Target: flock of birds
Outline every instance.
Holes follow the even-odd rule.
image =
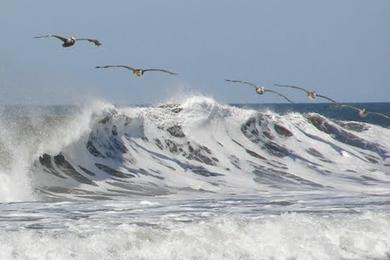
[[[384,117],[385,118],[390,119],[390,116],[381,113],[368,111],[366,108],[360,108],[350,105],[345,104],[341,104],[330,98],[320,94],[313,90],[308,90],[299,86],[287,85],[273,84],[277,87],[284,88],[290,88],[299,90],[305,92],[309,99],[314,100],[317,98],[321,98],[331,102],[340,107],[344,108],[348,108],[357,111],[360,117],[365,117],[370,114]],[[118,68],[122,68],[130,70],[135,76],[140,77],[146,72],[161,72],[166,73],[172,75],[177,75],[177,73],[165,69],[149,68],[150,69],[135,68],[128,65],[105,65],[103,66],[96,66],[95,69]],[[70,47],[74,45],[78,41],[87,41],[94,44],[96,46],[101,46],[102,44],[97,39],[89,38],[85,38],[67,37],[51,34],[49,35],[37,36],[33,38],[55,38],[60,40],[63,42],[62,47]],[[260,95],[267,93],[273,93],[283,98],[289,102],[294,104],[288,97],[277,91],[263,87],[247,81],[237,80],[225,79],[226,82],[237,83],[249,86],[255,88],[256,93]]]

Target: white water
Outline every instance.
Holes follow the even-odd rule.
[[[179,105],[167,107],[119,108],[98,101],[74,112],[59,116],[54,112],[49,113],[42,108],[37,111],[5,117],[5,111],[0,121],[1,128],[0,201],[19,201],[41,199],[46,195],[75,198],[74,189],[78,190],[77,198],[90,197],[91,193],[109,197],[113,194],[112,177],[107,171],[115,170],[122,174],[136,177],[121,180],[132,185],[130,189],[134,192],[134,184],[149,190],[154,185],[152,195],[175,193],[181,190],[239,194],[278,190],[334,189],[344,191],[386,192],[390,185],[390,130],[379,126],[359,123],[366,130],[358,131],[347,129],[320,115],[292,113],[281,115],[268,110],[258,111],[243,109],[221,104],[209,98],[201,97],[185,98]],[[80,178],[71,176],[54,160],[56,155],[61,155],[67,165],[71,166]],[[45,154],[49,156],[48,163],[52,163],[56,174],[40,163],[39,157]],[[128,188],[115,186],[116,192],[127,193]],[[325,125],[325,131],[318,129]],[[45,193],[36,193],[36,189]],[[137,190],[141,194],[148,194]]]
[[[186,191],[222,193],[251,194],[261,191],[296,190],[333,190],[376,193],[387,192],[390,186],[390,130],[379,126],[359,123],[366,130],[360,131],[350,130],[321,115],[292,113],[282,115],[269,111],[255,111],[220,104],[210,98],[192,97],[184,100],[181,104],[169,107],[117,108],[104,104],[100,107],[82,113],[67,124],[63,139],[58,134],[45,140],[39,147],[39,156],[45,153],[49,156],[46,163],[52,164],[56,174],[47,174],[52,170],[36,162],[33,169],[34,175],[34,186],[53,197],[90,198],[92,194],[108,197],[126,194],[159,195]],[[65,160],[65,164],[70,165],[80,178],[70,176],[58,161]],[[119,181],[110,175],[114,172],[122,176],[120,186],[112,183]]]
[[[124,224],[113,230],[98,229],[93,232],[88,232],[81,230],[75,230],[68,232],[51,232],[39,233],[34,231],[18,232],[1,232],[0,237],[8,239],[2,239],[0,247],[0,258],[5,259],[121,259],[285,259],[289,258],[302,259],[365,259],[369,258],[384,259],[389,256],[390,238],[390,219],[388,215],[374,214],[367,214],[359,216],[323,217],[306,215],[287,214],[279,216],[259,218],[255,220],[220,218],[207,222],[182,225],[175,225],[167,229],[137,226]]]
[[[20,222],[4,225],[0,234],[0,259],[388,259],[390,252],[390,214],[375,212],[357,213],[342,213],[338,211],[317,214],[309,213],[284,213],[278,214],[256,213],[251,211],[255,205],[258,211],[282,210],[283,206],[256,201],[247,202],[243,197],[240,202],[227,200],[220,202],[205,200],[186,200],[167,203],[163,201],[146,200],[115,203],[105,202],[95,202],[79,204],[74,203],[45,205],[41,204],[19,206],[18,214],[8,212],[4,217],[12,217]]]
[[[1,126],[0,135],[0,202],[34,200],[33,190],[28,172],[31,165],[31,157],[23,145],[17,142],[9,131],[5,124],[0,121],[0,128]]]
[[[74,142],[77,142],[80,137],[90,130],[90,122],[93,114],[103,109],[113,107],[103,102],[94,102],[82,108],[80,113],[73,113],[66,117],[56,118],[52,111],[45,111],[45,107],[16,107],[12,109],[12,115],[8,115],[6,109],[3,109],[0,119],[0,202],[23,201],[29,201],[38,199],[35,190],[35,185],[31,168],[39,156],[43,153],[59,153],[61,149]]]
[[[286,113],[282,115],[269,110],[258,111],[224,105],[206,97],[190,97],[176,105],[165,107],[133,107],[117,108],[112,105],[98,102],[72,112],[45,111],[44,108],[10,115],[4,110],[0,118],[0,201],[21,203],[0,203],[0,259],[388,259],[390,255],[390,195],[390,130],[373,124],[358,123],[358,130],[354,130],[335,121],[317,114]]]

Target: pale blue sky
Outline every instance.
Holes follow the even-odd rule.
[[[0,103],[45,104],[61,104],[76,103],[95,98],[101,98],[114,103],[133,104],[158,102],[180,93],[197,93],[213,97],[217,100],[230,103],[265,102],[283,102],[273,95],[256,96],[250,88],[231,85],[224,82],[224,78],[248,80],[273,89],[272,83],[294,84],[314,89],[337,100],[345,102],[390,101],[390,0],[336,0],[326,1],[304,0],[241,1],[233,0],[218,1],[148,0],[137,1],[123,0],[112,1],[84,0],[55,1],[51,0],[1,0],[0,5]],[[116,63],[129,64],[142,67],[161,67],[176,71],[181,75],[177,77],[155,73],[137,79],[125,70],[96,70],[93,66]],[[80,43],[71,48],[61,48],[61,42],[55,39],[32,39],[32,36],[49,33],[98,38],[103,44],[99,49],[87,43]],[[301,92],[283,91],[297,102],[307,102]]]

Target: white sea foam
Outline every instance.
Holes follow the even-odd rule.
[[[299,214],[292,213],[275,216],[262,216],[252,219],[241,217],[219,217],[198,222],[186,223],[168,223],[158,226],[146,226],[134,224],[123,224],[114,228],[102,225],[80,225],[70,222],[65,230],[34,230],[0,231],[0,259],[7,259],[387,259],[390,254],[390,215],[381,213],[369,213],[354,215],[321,215]]]
[[[146,107],[118,107],[102,102],[95,102],[65,114],[40,108],[0,113],[0,202],[17,201],[21,203],[0,203],[0,259],[388,259],[390,255],[390,219],[389,208],[390,168],[390,129],[360,122],[357,131],[316,113],[305,114],[297,113],[278,114],[268,109],[256,110],[233,107],[203,96],[175,97],[176,104]],[[67,202],[48,202],[52,199]],[[27,202],[35,199],[44,201]]]
[[[266,191],[273,192],[283,190],[334,190],[384,193],[390,188],[390,171],[388,162],[390,157],[390,129],[363,123],[365,131],[354,131],[340,125],[336,122],[318,114],[287,113],[282,115],[266,109],[258,111],[221,104],[211,98],[199,96],[174,99],[180,104],[166,104],[162,107],[130,107],[118,108],[103,102],[96,102],[63,117],[52,114],[53,119],[48,120],[44,111],[37,116],[25,115],[16,123],[0,120],[2,131],[0,135],[0,161],[9,161],[1,167],[0,201],[30,200],[35,198],[34,190],[42,191],[40,198],[50,197],[73,198],[89,198],[94,195],[115,198],[130,194],[149,195],[158,195],[185,192],[202,192],[248,194]]]

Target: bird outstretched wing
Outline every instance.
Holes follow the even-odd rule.
[[[293,103],[295,103],[289,99],[289,98],[282,94],[276,91],[270,89],[266,89],[263,91],[268,92],[270,92],[278,95],[282,97],[288,101],[288,102]]]
[[[389,119],[390,119],[390,116],[382,113],[377,112],[373,112],[369,111],[366,113],[376,115]],[[360,109],[356,107],[351,105],[342,104],[339,106],[343,107],[347,107],[359,112],[360,112],[364,109]]]
[[[50,34],[50,35],[35,36],[34,38],[46,38],[53,37],[58,39],[64,42],[67,41],[67,38],[57,35]]]
[[[382,113],[374,112],[369,112],[367,113],[372,114],[384,117],[385,118],[390,119],[390,116],[386,115]]]
[[[328,97],[318,94],[317,93],[317,97],[321,97],[322,98],[330,101],[334,103],[339,103],[334,100]]]
[[[236,83],[240,83],[248,85],[253,87],[255,88],[259,87],[255,84],[247,81],[237,80],[235,80],[225,79],[225,81],[230,82]]]
[[[288,85],[274,84],[275,86],[280,87],[284,87],[298,89],[303,91],[307,93],[309,92],[308,90],[301,87],[292,85]]]
[[[346,107],[354,110],[358,112],[360,112],[362,109],[356,107],[351,105],[344,104],[340,104],[340,105],[342,108]]]
[[[116,67],[125,68],[130,70],[132,71],[136,70],[134,68],[127,65],[105,65],[103,66],[95,66],[95,68],[107,68]]]
[[[142,69],[143,72],[152,71],[158,71],[170,74],[171,75],[177,75],[177,73],[167,70],[163,69]]]
[[[101,42],[96,39],[88,38],[78,38],[75,40],[80,41],[87,41],[93,43],[97,46],[101,46],[102,45]]]

